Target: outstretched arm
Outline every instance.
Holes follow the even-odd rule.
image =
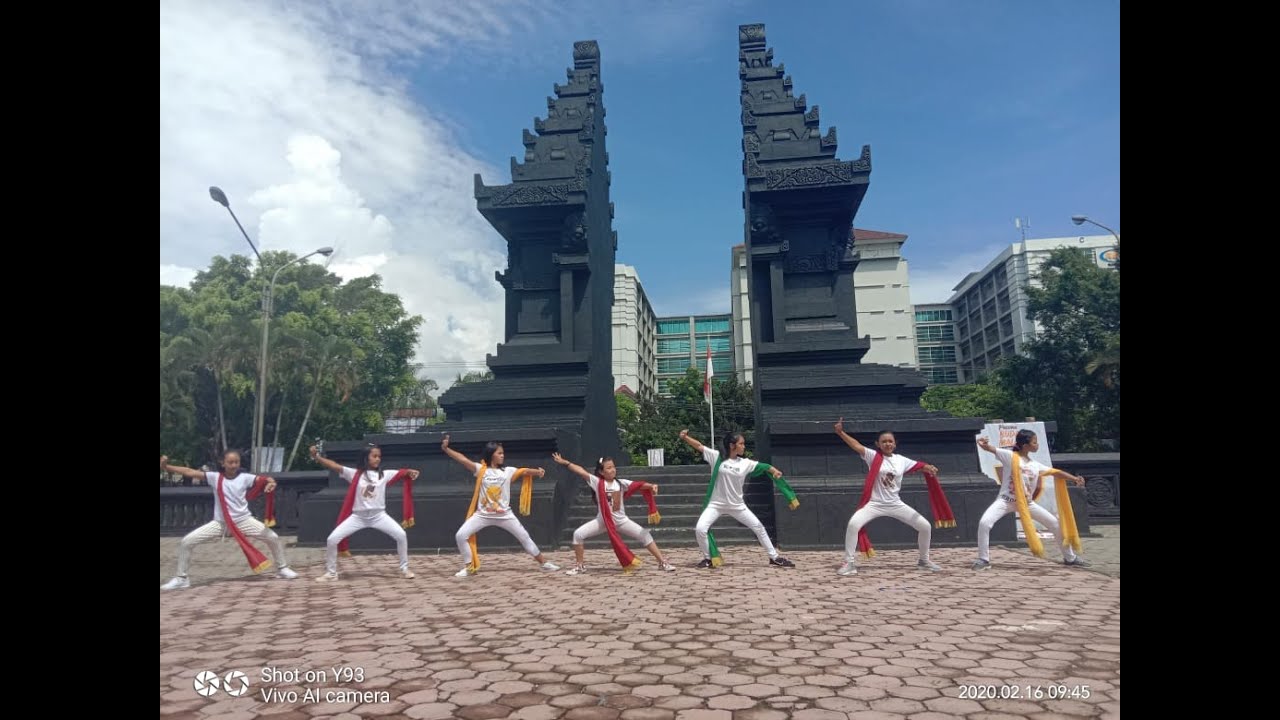
[[[204,471],[194,469],[186,467],[173,465],[168,464],[168,457],[163,455],[160,459],[160,468],[164,471],[177,473],[193,480],[203,480],[206,476]]]
[[[985,436],[980,436],[977,441],[978,446],[983,450],[988,452],[994,455],[998,455],[997,450],[994,446],[991,445],[989,439]]]
[[[681,430],[679,437],[697,451],[701,453],[704,449],[704,445],[688,433],[688,430]]]
[[[469,472],[475,473],[478,465],[459,452],[449,447],[450,439],[449,434],[445,434],[442,440],[441,447],[442,451],[451,458],[455,460],[467,468]]]
[[[568,468],[573,473],[580,476],[583,480],[589,482],[591,478],[591,474],[581,466],[571,462],[563,457],[560,453],[554,452],[552,455],[553,460],[557,463]]]
[[[843,424],[843,418],[842,416],[834,426],[837,435],[853,450],[861,456],[866,453],[866,448],[856,439],[844,431]]]
[[[1070,481],[1077,486],[1083,486],[1085,483],[1085,479],[1081,476],[1074,475],[1066,471],[1054,468],[1040,473],[1041,478],[1047,475],[1051,475],[1064,478]]]
[[[420,471],[415,469],[409,469],[407,468],[399,471],[411,481],[416,481],[420,475]]]
[[[799,501],[794,491],[785,479],[781,470],[767,463],[758,462],[750,475],[756,476],[762,473],[768,474],[779,491],[788,502],[789,508],[793,510],[799,506]]]
[[[767,463],[761,462],[757,464],[755,471],[751,475],[757,475],[762,472],[766,473],[773,479],[781,478],[783,474],[781,470]]]
[[[264,475],[256,477],[254,485],[247,493],[245,497],[249,500],[255,500],[264,493],[270,494],[275,491],[277,485],[276,481],[273,477]]]
[[[336,462],[320,455],[317,445],[312,445],[309,449],[309,454],[312,460],[327,469],[340,475],[342,474],[343,466]]]

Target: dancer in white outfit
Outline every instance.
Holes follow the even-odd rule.
[[[338,524],[327,538],[325,555],[326,571],[317,581],[334,581],[338,579],[338,555],[350,556],[348,538],[360,530],[368,528],[376,529],[392,538],[397,546],[400,575],[408,580],[416,577],[409,567],[407,535],[404,528],[413,527],[412,483],[419,475],[419,471],[411,469],[385,470],[381,467],[382,452],[380,447],[370,444],[365,449],[355,468],[346,467],[320,455],[318,446],[310,446],[311,459],[349,482],[348,492],[338,518]],[[403,504],[405,517],[403,523],[397,523],[386,511],[386,491],[388,486],[397,482],[404,482]]]
[[[518,540],[525,551],[530,554],[544,571],[558,571],[560,567],[546,559],[510,508],[510,486],[514,480],[523,477],[525,482],[521,495],[519,508],[522,515],[531,513],[532,493],[532,477],[545,477],[545,468],[514,468],[504,466],[505,450],[501,444],[493,441],[487,443],[483,451],[484,462],[476,463],[449,447],[449,435],[445,434],[440,447],[444,452],[476,475],[476,486],[466,520],[454,536],[465,565],[454,577],[466,577],[479,571],[480,562],[475,537],[477,532],[486,527],[500,527]]]
[[[1062,552],[1064,564],[1076,567],[1089,567],[1090,563],[1079,557],[1080,541],[1066,486],[1061,482],[1055,482],[1055,492],[1059,517],[1034,501],[1041,494],[1043,478],[1052,475],[1068,480],[1079,486],[1084,485],[1084,478],[1053,468],[1049,468],[1029,457],[1040,448],[1036,432],[1024,429],[1017,432],[1013,451],[992,446],[985,436],[977,441],[983,451],[996,455],[1001,464],[1001,482],[998,497],[984,513],[980,521],[978,533],[978,558],[972,565],[973,570],[986,570],[990,568],[989,539],[991,529],[998,520],[1008,513],[1017,512],[1030,550],[1038,557],[1044,557],[1044,549],[1032,520],[1049,528]]]
[[[868,557],[875,555],[865,532],[866,525],[876,518],[891,517],[914,528],[918,534],[919,568],[934,572],[940,571],[941,567],[930,561],[931,524],[921,514],[901,500],[900,491],[906,475],[921,470],[929,477],[931,506],[940,526],[955,526],[948,505],[942,513],[936,503],[935,492],[941,498],[941,489],[937,479],[939,471],[935,466],[913,460],[895,452],[897,447],[895,435],[889,431],[882,431],[877,435],[876,448],[867,448],[852,436],[845,432],[842,417],[833,427],[842,441],[861,456],[869,469],[858,508],[849,521],[846,532],[844,562],[837,571],[837,575],[846,576],[857,574],[856,555],[859,551]],[[941,504],[947,506],[944,497]]]
[[[793,511],[799,504],[794,492],[782,476],[782,472],[773,466],[743,457],[745,450],[745,439],[741,433],[731,432],[723,436],[724,456],[718,451],[707,447],[690,435],[687,430],[681,430],[679,437],[702,454],[703,460],[714,467],[704,501],[704,509],[696,523],[695,536],[704,558],[696,567],[703,568],[721,567],[723,560],[710,528],[723,513],[729,515],[753,531],[768,555],[770,566],[789,568],[796,567],[793,562],[781,556],[773,545],[763,524],[744,502],[743,486],[747,477],[769,474]]]
[[[179,546],[177,575],[161,587],[162,591],[190,588],[188,574],[191,552],[195,545],[214,541],[229,534],[237,540],[254,573],[260,573],[272,564],[246,540],[246,536],[259,538],[267,544],[278,568],[277,577],[292,580],[298,576],[288,565],[281,540],[273,530],[253,517],[249,510],[248,501],[257,498],[262,492],[273,493],[277,484],[273,478],[240,472],[241,459],[238,451],[228,450],[223,457],[223,473],[206,472],[186,467],[169,465],[167,456],[160,457],[160,468],[167,472],[174,472],[195,480],[204,480],[214,493],[214,519],[186,535]],[[226,522],[229,515],[231,522]]]
[[[552,455],[555,462],[566,467],[585,481],[593,493],[597,510],[596,517],[574,530],[573,541],[576,563],[566,574],[575,575],[585,573],[584,544],[586,539],[606,532],[626,573],[641,565],[616,535],[620,534],[639,541],[656,558],[660,571],[674,571],[675,567],[666,561],[649,531],[628,517],[625,510],[624,499],[637,492],[644,493],[650,504],[649,523],[656,524],[660,519],[653,497],[659,490],[659,485],[617,478],[616,462],[610,457],[603,457],[598,460],[593,474],[564,458],[557,452]],[[609,508],[609,516],[605,516],[603,508]]]

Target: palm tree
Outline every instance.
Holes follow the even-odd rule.
[[[322,386],[327,378],[332,383],[340,398],[340,402],[346,402],[359,382],[354,363],[356,349],[353,343],[345,339],[334,336],[323,337],[313,331],[300,331],[298,337],[306,351],[304,356],[312,391],[298,434],[285,467],[286,471],[292,468]]]
[[[219,427],[217,437],[220,441],[218,449],[220,455],[228,446],[222,390],[225,382],[244,361],[250,352],[250,328],[228,320],[217,323],[212,329],[192,328],[188,331],[194,346],[193,351],[196,365],[211,371],[215,384]]]
[[[159,418],[162,423],[167,411],[180,413],[179,420],[188,424],[193,417],[189,407],[177,403],[178,399],[190,393],[194,374],[192,367],[194,360],[194,345],[189,337],[182,336],[166,337],[162,334],[160,340],[160,389]]]
[[[300,382],[305,372],[304,365],[307,350],[306,345],[299,331],[285,327],[281,329],[272,341],[270,371],[272,376],[271,387],[279,389],[279,395],[277,415],[273,430],[272,447],[278,447],[285,408],[289,390]]]

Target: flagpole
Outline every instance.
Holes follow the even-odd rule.
[[[714,420],[714,384],[710,381],[714,374],[711,356],[711,341],[710,334],[707,335],[707,360],[706,371],[707,400],[710,406],[709,413],[710,434],[712,446],[715,446]]]

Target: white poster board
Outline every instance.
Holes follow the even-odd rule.
[[[1021,430],[1031,430],[1037,434],[1039,441],[1039,449],[1030,454],[1031,458],[1047,467],[1053,467],[1048,446],[1048,436],[1043,422],[1036,422],[990,423],[985,425],[983,433],[975,438],[985,435],[994,447],[1004,448],[1012,452],[1017,432]],[[1001,477],[999,460],[995,455],[978,448],[979,464],[982,472],[998,484]],[[1058,479],[1048,475],[1043,480],[1043,491],[1036,502],[1056,515],[1057,513],[1054,483]],[[1017,532],[1022,536],[1020,525]],[[1038,529],[1045,529],[1037,524]]]

